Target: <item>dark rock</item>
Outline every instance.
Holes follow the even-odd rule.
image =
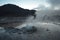
[[[36,10],[34,10],[24,9],[20,7],[13,4],[7,4],[0,6],[0,25],[1,27],[6,27],[7,24],[7,28],[9,26],[10,28],[12,24],[12,27],[16,27],[19,22],[19,25],[24,23],[26,20],[27,19],[29,18],[27,17],[34,16],[34,20],[36,16],[36,13],[35,15]],[[17,23],[16,25],[14,24]],[[4,26],[2,26],[2,25],[3,25]]]
[[[28,26],[20,28],[21,29],[10,27],[8,27],[2,30],[5,30],[5,33],[13,34],[14,33],[22,34],[29,33],[27,34],[35,33],[37,30],[38,29],[34,26],[29,26],[28,24]]]
[[[46,31],[49,31],[49,29],[46,29]]]
[[[6,32],[11,33],[17,33],[21,34],[22,30],[20,29],[10,27],[6,29],[5,28]]]
[[[5,33],[0,33],[0,40],[13,40],[11,36],[9,34]]]
[[[34,26],[26,26],[28,27],[23,27],[22,29],[24,34],[25,33],[33,33],[37,31],[37,28]]]
[[[0,6],[0,17],[23,17],[32,16],[30,15],[34,16],[35,14],[35,10],[24,9],[20,7],[13,4],[7,4]]]

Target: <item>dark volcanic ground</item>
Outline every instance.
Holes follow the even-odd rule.
[[[33,24],[36,27],[37,30],[34,32],[31,31],[31,33],[26,32],[25,29],[22,29],[23,27],[22,28],[18,28],[24,30],[24,31],[18,30],[18,29],[14,29],[9,32],[9,31],[7,31],[2,28],[0,29],[1,32],[0,32],[0,40],[60,40],[60,26],[59,25],[56,25],[51,23],[40,23],[40,22],[37,22],[37,23]],[[29,29],[29,26],[32,27],[31,25],[32,25],[31,22],[30,25],[29,25],[28,28],[27,28],[27,25],[25,26],[27,28],[27,30]],[[31,29],[31,30],[33,30]],[[17,31],[19,31],[17,32]],[[17,31],[16,30],[17,30]],[[14,31],[15,31],[15,32]]]
[[[45,9],[44,11],[38,11],[36,14],[38,14],[35,20],[32,19],[32,18],[30,18],[27,20],[28,22],[25,22],[24,24],[20,25],[20,23],[17,24],[18,26],[16,28],[13,29],[7,29],[7,30],[4,30],[4,28],[0,28],[0,40],[60,40],[60,16],[57,18],[56,14],[54,10],[52,11],[52,10],[46,11]],[[7,24],[5,26],[9,26]],[[4,25],[0,25],[0,26],[4,26]],[[11,26],[16,24],[13,24]],[[53,12],[53,13],[52,13]],[[57,13],[58,13],[58,12]],[[55,14],[54,13],[55,13]],[[59,15],[59,14],[58,15]],[[10,24],[9,24],[10,25]],[[18,24],[19,24],[19,25]],[[33,26],[34,26],[34,27]]]

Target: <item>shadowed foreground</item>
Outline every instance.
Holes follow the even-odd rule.
[[[60,26],[59,25],[51,24],[51,23],[37,23],[37,24],[33,24],[35,27],[31,26],[30,27],[29,26],[27,27],[27,24],[26,27],[23,27],[19,29],[14,29],[14,30],[12,30],[9,32],[9,31],[5,31],[4,29],[0,29],[1,32],[0,32],[0,40],[60,40]],[[26,31],[30,29],[30,31]],[[33,28],[33,29],[30,29],[30,28]],[[28,29],[26,30],[26,29]],[[7,29],[8,30],[8,29]],[[17,30],[18,30],[18,31]],[[23,30],[23,31],[22,31]]]

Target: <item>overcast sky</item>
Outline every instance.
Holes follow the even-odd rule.
[[[60,0],[0,0],[0,6],[6,4],[10,3],[11,4],[15,4],[23,8],[28,9],[35,9],[33,8],[41,9],[45,9],[54,8],[55,6],[55,9],[59,9],[60,7]]]
[[[44,3],[47,1],[45,0],[0,0],[0,5],[7,4],[8,3],[15,4],[26,9],[32,9],[38,7],[39,4]]]

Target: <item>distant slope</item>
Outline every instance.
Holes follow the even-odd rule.
[[[8,16],[12,17],[15,16],[13,17],[21,16],[19,17],[23,16],[22,17],[33,15],[35,14],[35,10],[24,9],[20,7],[13,4],[7,4],[0,6],[0,16],[4,17],[3,16],[9,17]]]

